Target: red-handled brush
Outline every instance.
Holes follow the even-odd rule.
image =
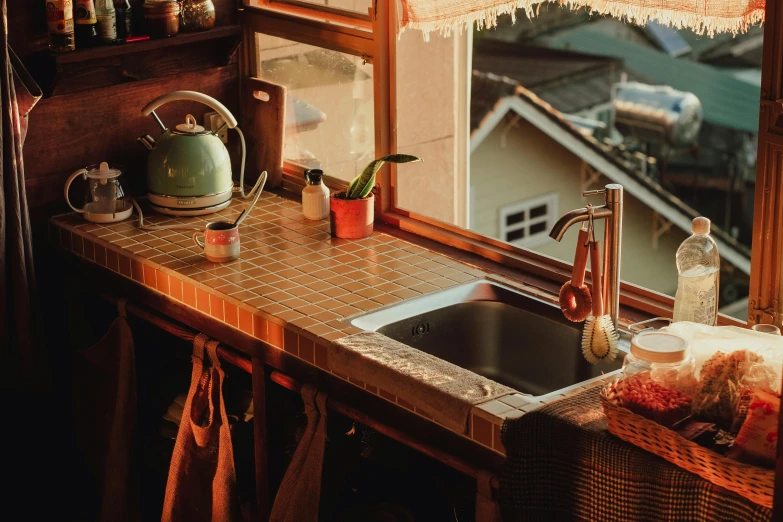
[[[571,280],[563,285],[560,290],[559,297],[560,308],[567,319],[574,322],[582,322],[590,315],[592,302],[590,290],[584,282],[588,255],[588,229],[583,225],[579,232]]]

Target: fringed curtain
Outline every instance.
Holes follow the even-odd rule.
[[[737,33],[746,31],[750,25],[764,21],[765,0],[562,0],[555,3],[572,9],[587,8],[592,14],[607,15],[641,25],[653,20],[679,29],[688,28],[700,34],[712,35],[726,32]],[[499,15],[510,14],[513,19],[516,9],[523,9],[529,18],[533,18],[543,0],[400,0],[401,10],[400,17],[401,29],[411,28],[423,31],[426,35],[433,31],[447,36],[454,30],[461,31],[469,28],[475,23],[479,29],[495,27]]]
[[[22,148],[27,129],[27,115],[41,96],[40,90],[9,46],[6,0],[2,0],[2,32],[0,36],[0,98],[2,102],[2,126],[0,130],[0,153],[2,160],[0,175],[0,357],[2,357],[5,377],[2,386],[21,387],[37,385],[32,375],[39,374],[42,350],[40,335],[41,322],[39,314],[33,260],[31,226],[26,197]]]

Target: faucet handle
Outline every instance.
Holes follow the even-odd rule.
[[[584,191],[582,195],[585,197],[596,195],[602,195],[606,193],[606,189],[598,189],[594,190]]]

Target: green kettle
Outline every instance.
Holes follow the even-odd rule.
[[[148,135],[143,136],[137,140],[148,150],[147,169],[148,200],[156,211],[169,215],[182,216],[210,214],[226,208],[230,203],[234,189],[230,157],[226,147],[216,133],[207,130],[198,124],[192,115],[187,115],[184,122],[173,129],[167,128],[154,111],[168,102],[184,100],[203,103],[217,112],[229,128],[236,130],[239,134],[242,146],[242,158],[239,190],[243,197],[250,197],[263,187],[266,177],[264,173],[250,194],[245,195],[243,182],[246,152],[245,141],[235,118],[225,106],[211,97],[201,93],[190,91],[175,91],[159,97],[147,104],[141,111],[146,116],[152,115],[163,130],[157,140]]]

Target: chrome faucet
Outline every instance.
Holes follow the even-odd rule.
[[[623,186],[618,184],[607,184],[604,189],[587,191],[583,193],[583,197],[604,194],[606,204],[592,208],[592,216],[594,220],[605,219],[605,231],[602,280],[604,281],[603,300],[610,314],[616,329],[618,325],[620,277],[621,240],[623,215]],[[590,211],[587,207],[570,211],[563,216],[554,224],[549,236],[560,242],[570,225],[590,220]]]

